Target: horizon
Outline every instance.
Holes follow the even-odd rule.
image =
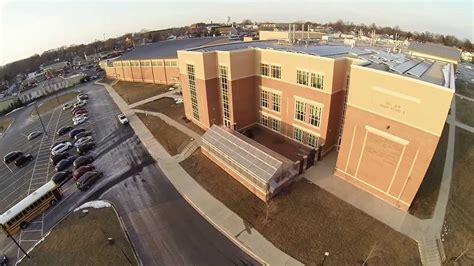
[[[372,23],[382,27],[392,27],[399,26],[401,30],[413,32],[429,32],[435,34],[452,35],[461,40],[468,39],[472,42],[474,38],[472,9],[473,3],[469,1],[447,2],[418,1],[414,3],[403,1],[384,1],[384,3],[369,1],[360,2],[350,1],[320,2],[293,1],[291,8],[283,1],[272,2],[272,10],[262,9],[268,2],[264,1],[252,2],[245,0],[241,6],[233,6],[230,0],[220,2],[208,1],[201,2],[187,1],[165,2],[167,1],[130,3],[121,1],[119,5],[111,5],[112,1],[91,3],[85,1],[44,3],[12,2],[2,3],[0,13],[2,18],[0,31],[2,36],[0,54],[0,62],[1,66],[39,54],[52,49],[56,49],[64,46],[79,45],[116,37],[146,29],[150,31],[176,27],[188,26],[193,23],[202,22],[208,23],[212,22],[223,23],[225,16],[231,16],[231,21],[239,23],[245,19],[260,22],[276,22],[287,23],[297,21],[315,22],[322,24],[339,20],[368,25]],[[417,15],[416,20],[398,20],[403,12],[403,18],[410,16],[410,12]],[[439,23],[439,15],[454,14],[446,19],[450,23]],[[175,11],[184,4],[189,5],[178,18]],[[311,13],[311,8],[318,10],[324,7],[325,13]],[[396,3],[396,6],[390,6],[390,12],[381,12],[391,3]],[[296,10],[300,3],[306,6],[305,10]],[[212,3],[213,12],[201,12],[210,8]],[[424,13],[417,12],[420,8],[425,9]],[[162,16],[157,16],[157,10],[161,11]],[[358,8],[365,3],[364,9]],[[36,28],[43,30],[31,31]]]

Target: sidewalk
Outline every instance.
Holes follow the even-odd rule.
[[[303,265],[298,261],[284,253],[263,237],[260,233],[255,230],[247,228],[243,219],[229,209],[223,204],[217,200],[196,182],[179,164],[178,160],[170,156],[166,151],[153,136],[136,114],[137,110],[131,110],[124,100],[120,97],[110,85],[97,82],[98,85],[103,85],[122,111],[127,114],[131,125],[135,132],[171,182],[182,196],[205,218],[226,236],[250,255],[265,264],[274,265]],[[200,141],[200,137],[198,134],[166,116],[165,121],[180,129],[186,130],[185,133],[191,136],[197,135],[195,139]],[[165,115],[159,114],[160,118]]]
[[[166,97],[174,98],[175,93],[179,92],[181,90],[175,89],[171,91],[170,91],[148,98],[145,99],[131,104],[129,106],[131,109],[136,107],[147,103],[161,98]]]

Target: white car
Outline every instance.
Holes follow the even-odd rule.
[[[123,124],[128,124],[129,122],[127,117],[123,114],[119,114],[118,116],[117,114],[117,117],[120,123]]]
[[[85,143],[93,141],[93,137],[91,136],[87,136],[83,137],[77,140],[74,144],[75,147],[77,147]]]
[[[82,107],[86,105],[87,103],[87,101],[83,100],[79,101],[74,104],[74,107]]]
[[[71,108],[74,106],[71,104],[66,104],[64,105],[63,106],[63,110],[66,110]]]
[[[79,114],[81,115],[77,115],[72,118],[72,122],[74,122],[81,118],[86,117],[87,119],[87,114]]]
[[[73,120],[73,124],[76,126],[85,122],[88,118],[87,116],[79,116],[81,117],[75,118]]]
[[[64,142],[66,143],[61,143],[57,145],[51,149],[51,154],[54,155],[64,152],[68,150],[74,146],[70,143],[72,142]]]

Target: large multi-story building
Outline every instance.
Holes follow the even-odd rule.
[[[338,152],[335,175],[403,210],[408,209],[424,177],[440,137],[450,106],[454,90],[454,77],[453,56],[443,61],[443,54],[424,56],[419,53],[394,53],[375,47],[354,47],[339,45],[289,45],[268,41],[256,41],[204,46],[177,51],[177,76],[181,83],[186,117],[197,125],[209,131],[204,136],[203,153],[263,200],[267,200],[292,178],[329,152]],[[297,156],[288,162],[238,132],[253,138],[249,131],[257,128],[281,137],[296,147]],[[238,136],[239,146],[230,141]]]

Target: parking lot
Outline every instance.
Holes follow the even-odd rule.
[[[18,169],[13,163],[7,165],[2,163],[0,170],[0,192],[2,196],[0,204],[0,212],[2,213],[49,181],[56,171],[49,161],[51,153],[50,148],[53,143],[63,140],[69,140],[69,135],[57,136],[56,131],[61,127],[72,124],[72,114],[70,110],[62,110],[62,105],[41,116],[47,133],[28,141],[25,135],[34,131],[43,131],[40,121],[36,118],[29,116],[34,106],[30,106],[16,112],[22,112],[22,117],[14,124],[0,141],[2,158],[7,153],[13,150],[19,150],[33,155],[33,160],[23,167]],[[126,156],[117,156],[122,145],[132,147],[138,140],[130,128],[119,123],[115,116],[120,112],[116,106],[106,94],[102,87],[90,84],[76,88],[81,91],[89,93],[89,101],[85,108],[89,111],[89,119],[78,127],[91,131],[97,148],[88,153],[94,156],[95,160],[94,164],[98,170],[103,172],[104,176],[98,183],[106,182],[109,178],[119,175],[123,172],[130,170],[130,165],[141,163],[143,158],[149,163],[153,163],[144,150],[135,150]],[[27,250],[33,245],[65,214],[82,199],[86,199],[94,190],[94,186],[85,193],[77,191],[73,178],[63,185],[63,198],[57,206],[49,209],[19,234],[18,239],[21,245]],[[69,151],[72,156],[77,154],[74,148]],[[23,256],[18,252],[17,257]],[[141,160],[139,156],[144,156]]]

